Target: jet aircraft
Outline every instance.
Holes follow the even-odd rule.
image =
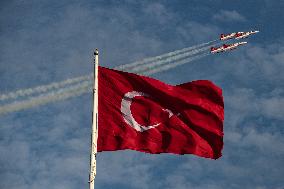
[[[260,31],[251,31],[247,32],[237,32],[236,36],[235,34],[235,39],[237,39],[237,40],[245,38],[249,36],[250,35],[258,33]]]
[[[230,50],[236,49],[238,46],[246,44],[248,42],[236,42],[238,43],[228,44],[223,44],[222,46],[218,47],[211,47],[210,51],[212,54],[217,53],[224,52]]]
[[[249,36],[250,35],[258,33],[260,31],[255,30],[257,31],[240,32],[235,32],[228,34],[221,34],[220,36],[220,40],[226,40],[233,39],[237,39],[237,40],[245,38]]]

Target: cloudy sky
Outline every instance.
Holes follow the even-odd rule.
[[[284,24],[284,2],[273,0],[222,1],[218,0],[202,1],[198,0],[164,1],[100,1],[10,0],[0,0],[0,94],[23,88],[28,88],[92,73],[92,52],[95,47],[100,49],[100,64],[107,67],[113,67],[216,39],[220,33],[258,29],[260,33],[247,39],[249,44],[229,53],[209,56],[191,63],[151,76],[169,84],[179,84],[193,80],[204,79],[212,80],[223,89],[225,104],[224,143],[223,156],[217,160],[212,160],[189,155],[180,156],[171,154],[153,155],[132,151],[104,152],[99,154],[97,159],[98,167],[95,188],[106,189],[124,188],[129,189],[187,188],[198,189],[239,189],[283,189],[284,185],[284,57]],[[89,154],[92,97],[90,93],[66,100],[0,116],[0,189],[36,189],[40,188],[59,189],[88,188]]]

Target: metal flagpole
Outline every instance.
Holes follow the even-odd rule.
[[[94,52],[94,77],[93,96],[93,105],[92,124],[91,144],[90,164],[90,168],[89,181],[90,186],[89,189],[94,189],[94,182],[96,174],[96,160],[97,148],[98,128],[98,63],[98,52],[97,48]]]

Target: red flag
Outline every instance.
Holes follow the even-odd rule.
[[[156,153],[193,154],[204,157],[216,159],[221,156],[221,152],[223,145],[223,131],[224,107],[222,93],[221,89],[209,81],[203,80],[195,81],[175,86],[172,86],[151,78],[101,67],[99,67],[99,114],[98,121],[99,125],[98,136],[98,151],[110,151],[128,149],[151,153]]]

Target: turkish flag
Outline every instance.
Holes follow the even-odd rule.
[[[204,157],[216,159],[220,157],[223,145],[223,133],[224,105],[221,89],[209,81],[203,80],[190,82],[175,86],[169,85],[155,79],[125,72],[99,67],[99,88],[98,93],[99,97],[98,110],[98,151],[111,151],[128,149],[157,154],[162,153],[187,154],[193,154]]]

